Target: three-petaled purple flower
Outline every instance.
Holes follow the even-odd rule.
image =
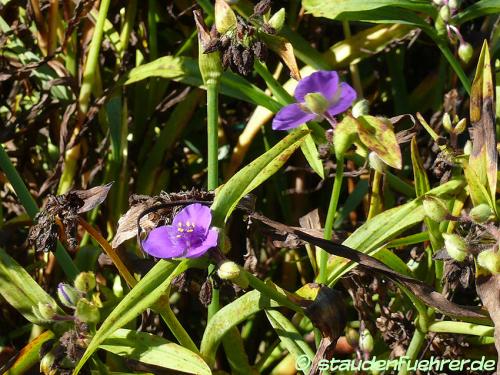
[[[142,243],[143,250],[147,253],[157,258],[196,258],[201,256],[209,250],[217,245],[218,233],[215,229],[210,229],[212,218],[210,208],[201,204],[191,204],[182,209],[174,218],[172,224],[158,227],[152,230],[147,237]]]
[[[302,124],[312,120],[324,118],[332,122],[334,116],[347,110],[356,98],[356,92],[351,86],[343,82],[339,84],[339,78],[337,72],[333,71],[318,71],[303,79],[300,80],[295,90],[294,96],[297,102],[283,107],[276,115],[272,123],[273,130],[287,130],[295,128]]]

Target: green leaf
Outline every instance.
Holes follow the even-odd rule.
[[[390,166],[398,169],[402,169],[402,158],[401,151],[394,132],[392,123],[388,119],[380,117],[370,116],[358,116],[357,121],[359,136],[361,140],[369,149],[377,154],[384,162]]]
[[[497,0],[481,0],[469,6],[463,11],[456,15],[453,19],[454,23],[461,24],[475,18],[490,14],[496,14],[500,13],[500,2]]]
[[[214,216],[213,221],[213,226],[222,227],[224,221],[229,216],[240,200],[240,199],[253,190],[279,170],[298,147],[303,143],[305,138],[311,131],[302,129],[296,129],[265,153],[253,161],[233,176],[217,193],[211,208]]]
[[[302,4],[306,11],[317,17],[324,17],[334,19],[338,19],[345,13],[354,12],[362,14],[367,11],[383,8],[384,11],[401,11],[397,8],[402,8],[422,12],[428,14],[434,14],[436,11],[430,2],[426,0],[402,0],[398,1],[388,0],[374,0],[370,1],[362,0],[338,0],[334,1],[314,0],[303,0]]]
[[[222,339],[227,332],[234,327],[247,319],[262,309],[268,309],[278,307],[278,303],[263,295],[256,289],[245,294],[219,310],[208,323],[205,329],[200,348],[200,351],[207,364],[212,367],[215,362],[215,356],[219,345]]]
[[[45,331],[33,340],[20,350],[18,354],[13,363],[2,368],[5,372],[4,371],[4,375],[19,375],[26,374],[34,365],[40,361],[40,351],[44,343],[54,338],[54,333],[51,331]]]
[[[164,56],[153,61],[139,66],[130,70],[122,82],[125,86],[151,77],[159,77],[180,82],[194,86],[203,87],[203,84],[199,69],[197,60],[189,57],[184,57]],[[278,112],[282,106],[256,86],[252,84],[243,78],[231,72],[224,72],[221,78],[220,92],[225,95],[259,105],[263,106],[273,112]]]
[[[59,314],[64,315],[64,313],[58,306],[55,300],[43,290],[23,268],[2,249],[0,247],[0,293],[10,305],[16,309],[20,313],[30,322],[46,327],[50,326],[51,322],[42,318],[37,312],[39,303],[45,304],[49,304],[55,308]]]
[[[313,138],[311,134],[305,136],[305,141],[301,145],[301,149],[308,163],[313,170],[324,180],[324,170],[322,161],[319,157],[319,153]],[[303,125],[303,129],[307,129],[307,125]]]
[[[310,362],[311,364],[314,358],[314,353],[306,342],[301,334],[297,330],[295,327],[283,314],[276,310],[266,310],[265,313],[271,325],[279,337],[285,348],[296,358],[300,357],[304,355],[308,357]],[[308,369],[303,368],[302,371],[306,374]]]
[[[198,374],[203,375],[212,373],[208,366],[199,355],[175,343],[170,342],[162,337],[143,332],[138,332],[126,329],[119,329],[105,339],[98,348],[145,363],[189,374]]]
[[[76,375],[89,358],[108,337],[136,317],[145,310],[153,305],[168,289],[171,283],[172,279],[190,267],[198,263],[203,260],[193,260],[173,261],[160,260],[119,303],[102,324],[92,339],[81,359],[76,366],[74,374]]]

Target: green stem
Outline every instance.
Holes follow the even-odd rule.
[[[470,95],[471,91],[471,84],[469,79],[463,70],[460,64],[454,56],[448,47],[445,41],[444,41],[434,33],[428,33],[435,42],[442,53],[448,61],[452,67],[459,78],[467,93]]]
[[[38,212],[38,206],[28,190],[22,179],[13,165],[2,145],[0,143],[0,168],[4,171],[14,190],[29,216],[33,219]],[[66,251],[60,242],[58,242],[55,253],[55,257],[66,275],[72,280],[76,277],[79,272],[68,253]]]
[[[375,171],[372,186],[372,192],[370,202],[369,212],[367,218],[369,220],[378,214],[381,210],[381,196],[380,192],[381,188],[382,173]]]
[[[411,363],[415,360],[423,345],[425,340],[425,334],[420,331],[421,330],[416,329],[406,353],[407,361]],[[401,368],[398,373],[398,375],[406,375],[408,371],[406,364],[403,364]]]
[[[276,98],[282,105],[286,105],[294,102],[294,99],[273,76],[265,65],[259,61],[255,61],[254,66],[255,71],[259,74],[266,83],[273,94]]]
[[[171,309],[167,297],[164,304],[157,308],[157,312],[160,314],[162,318],[181,346],[182,346],[194,352],[195,353],[199,354],[199,350],[191,338],[177,318]],[[165,295],[168,296],[168,293]]]
[[[438,321],[440,322],[435,322],[429,325],[428,329],[432,332],[443,333],[450,333],[470,335],[479,336],[494,336],[494,327],[489,326],[479,325],[471,323],[455,321]]]
[[[337,168],[335,178],[328,209],[327,216],[325,224],[324,233],[324,238],[328,240],[332,240],[333,226],[334,220],[337,209],[342,183],[344,170],[344,158],[337,158]],[[329,254],[325,250],[320,249],[319,258],[319,274],[317,279],[318,283],[325,283],[327,279],[327,263]]]

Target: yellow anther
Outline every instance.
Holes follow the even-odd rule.
[[[193,232],[193,229],[187,229],[187,232]]]
[[[184,232],[184,229],[179,227],[178,230],[180,232]]]

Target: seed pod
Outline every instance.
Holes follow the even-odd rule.
[[[50,320],[52,320],[56,314],[56,312],[55,308],[52,304],[48,303],[39,302],[38,305],[38,311],[43,319]]]
[[[458,135],[459,134],[463,133],[465,130],[467,125],[467,121],[466,118],[462,118],[464,119],[459,120],[457,124],[455,125],[454,129],[454,133]]]
[[[261,41],[257,40],[252,44],[252,48],[255,56],[256,57],[261,61],[264,61],[267,57],[267,47],[265,43]]]
[[[449,256],[455,260],[460,262],[464,261],[468,254],[467,251],[467,247],[464,240],[459,236],[454,234],[442,233],[445,243],[445,248]]]
[[[481,204],[475,207],[469,212],[469,216],[474,222],[478,223],[482,223],[486,222],[493,213],[493,212],[489,205],[484,203]]]
[[[92,272],[81,272],[76,278],[74,284],[75,288],[82,292],[86,293],[93,290],[96,286],[96,281],[95,274]]]
[[[481,267],[486,269],[493,274],[500,274],[500,253],[494,249],[489,249],[484,251],[483,251],[478,255],[477,259],[478,263]]]
[[[254,58],[253,51],[252,51],[248,48],[247,48],[243,50],[242,54],[242,58],[241,73],[243,76],[247,76],[252,72],[253,68]]]
[[[449,213],[447,208],[442,200],[434,196],[426,195],[423,200],[423,206],[426,216],[437,222],[441,222],[441,221],[445,220]]]

